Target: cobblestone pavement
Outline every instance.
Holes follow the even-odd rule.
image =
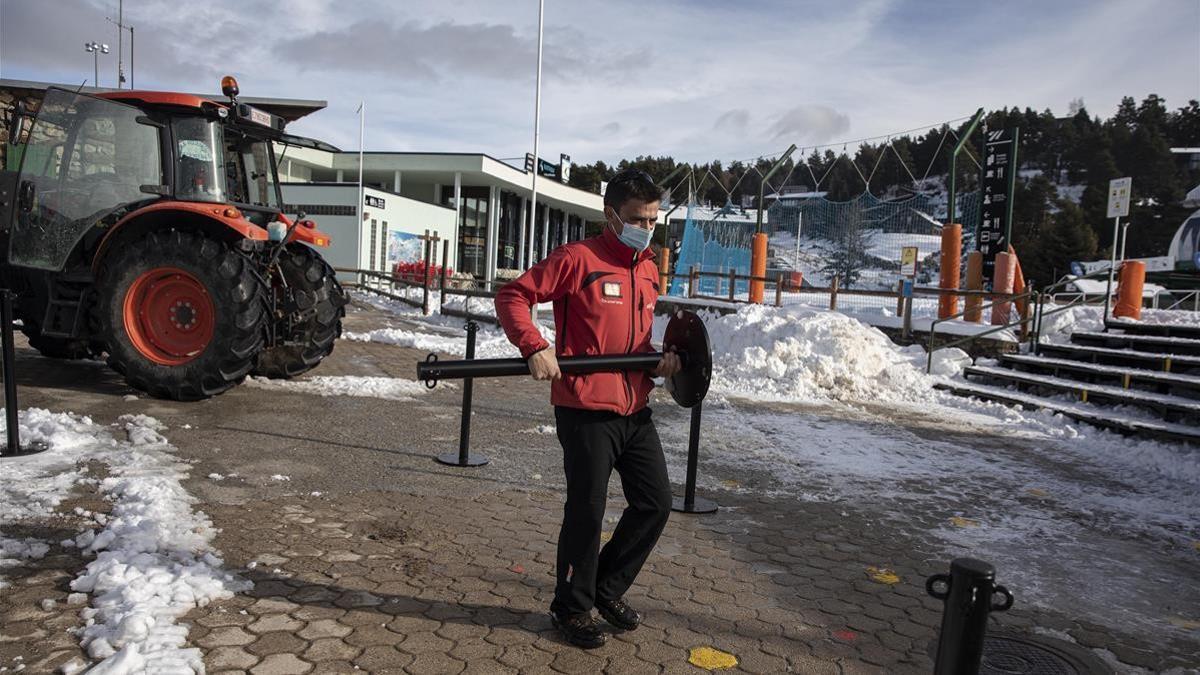
[[[437,465],[431,457],[456,447],[459,389],[442,387],[411,403],[347,397],[328,398],[242,387],[204,403],[124,402],[125,386],[101,369],[34,358],[22,350],[22,404],[86,412],[101,422],[132,411],[154,415],[169,426],[166,436],[194,467],[186,486],[221,531],[215,542],[229,568],[255,583],[251,591],[189,613],[189,641],[203,650],[208,672],[295,673],[353,672],[462,673],[701,673],[688,660],[691,649],[708,646],[737,656],[739,671],[755,673],[931,673],[930,645],[937,635],[941,606],[924,592],[924,578],[947,567],[937,538],[896,527],[889,514],[854,504],[799,500],[779,491],[753,489],[771,479],[719,465],[704,483],[723,508],[708,516],[675,514],[628,599],[646,618],[639,630],[613,634],[607,645],[593,652],[576,649],[560,641],[545,614],[553,589],[554,549],[562,501],[559,451],[554,434],[538,433],[537,425],[552,424],[544,386],[524,380],[482,381],[476,385],[475,449],[494,459],[488,466],[468,470]],[[69,629],[78,625],[78,608],[67,605],[67,585],[86,561],[55,546],[47,558],[6,575],[14,584],[0,593],[0,666],[44,673],[83,655]],[[1032,608],[1019,606],[994,618],[994,630],[1066,634],[1084,647],[1102,647],[1126,664],[1156,669],[1200,667],[1197,641],[1175,636],[1153,642],[1069,617],[1070,608]],[[344,340],[316,374],[411,376],[419,351]],[[26,534],[57,542],[80,528],[70,514],[75,505],[103,512],[105,505],[83,490],[61,508],[63,516],[28,525]],[[377,325],[386,319],[361,308],[347,320],[351,328]],[[662,424],[682,424],[684,414],[659,401]],[[614,525],[622,504],[615,481],[605,527]],[[668,456],[676,474],[684,449],[671,447]]]

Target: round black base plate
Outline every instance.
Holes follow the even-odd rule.
[[[716,512],[719,508],[717,503],[711,500],[699,497],[695,498],[693,503],[690,507],[686,505],[683,497],[673,497],[672,511],[695,514],[704,514]]]
[[[19,450],[14,454],[8,454],[6,446],[0,445],[0,459],[20,457],[37,454],[48,450],[49,446],[45,443],[38,441],[26,443],[20,446]]]
[[[983,675],[1112,675],[1113,669],[1089,651],[1078,645],[1044,635],[1017,634],[1005,631],[986,634],[981,664],[978,672]],[[929,646],[930,658],[936,658],[937,642],[936,638]]]
[[[446,465],[468,467],[474,467],[488,464],[489,460],[486,456],[469,453],[466,459],[466,464],[460,463],[460,457],[457,451],[452,453],[446,453],[439,455],[435,458],[437,462]]]

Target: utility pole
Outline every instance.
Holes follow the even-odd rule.
[[[538,41],[535,89],[535,117],[533,147],[533,173],[531,187],[531,201],[529,213],[529,225],[530,229],[528,242],[529,248],[527,261],[531,267],[533,263],[536,217],[537,193],[537,180],[540,167],[539,151],[540,119],[541,81],[543,50],[544,0],[539,0]],[[489,241],[489,246],[494,244]]]

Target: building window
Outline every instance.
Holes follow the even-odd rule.
[[[283,209],[285,213],[289,213],[293,214],[302,211],[309,216],[356,216],[356,208],[351,205],[297,204],[286,204]]]
[[[367,265],[368,269],[375,269],[373,265],[373,255],[377,248],[377,242],[378,236],[376,219],[371,219],[371,225],[370,236],[367,260]]]
[[[382,235],[378,251],[379,269],[382,271],[387,272],[387,252],[389,235],[388,237],[388,222],[383,220],[381,229]]]
[[[459,226],[459,237],[458,246],[460,271],[483,277],[486,269],[487,231],[489,212],[489,188],[477,186],[462,186],[460,190],[462,204]],[[445,206],[453,207],[453,188],[445,185],[442,190],[441,203]]]

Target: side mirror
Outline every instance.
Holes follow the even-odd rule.
[[[19,210],[24,213],[28,213],[32,210],[35,196],[35,184],[29,180],[24,180],[19,183],[17,201]]]

